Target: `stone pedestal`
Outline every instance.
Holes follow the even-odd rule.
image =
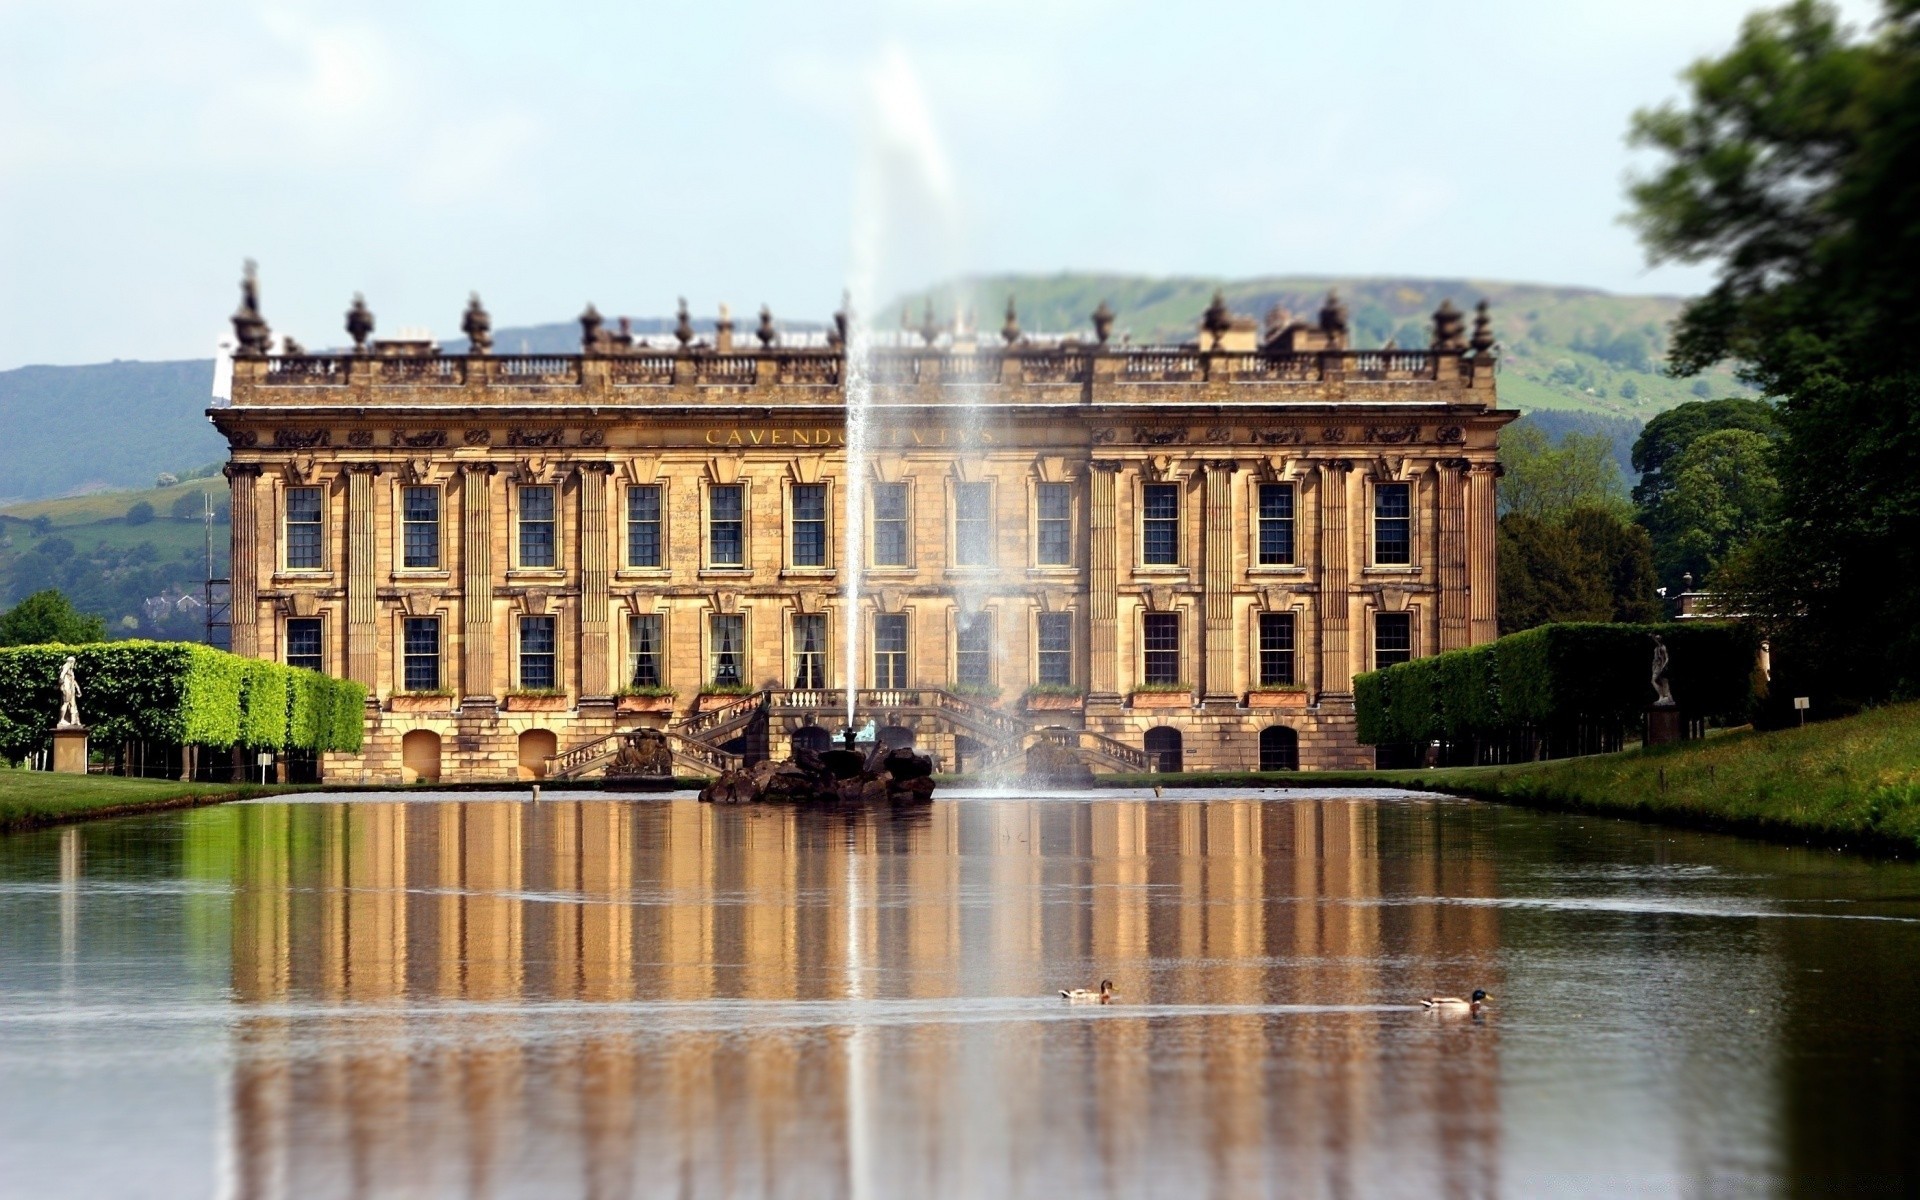
[[[53,733],[53,771],[59,773],[71,773],[84,774],[88,772],[89,740],[87,728],[80,726],[56,727]]]
[[[1645,744],[1649,746],[1664,745],[1682,740],[1684,727],[1680,710],[1674,706],[1655,706],[1648,709],[1646,718],[1647,726]]]

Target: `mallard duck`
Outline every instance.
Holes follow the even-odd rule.
[[[1108,1004],[1112,1003],[1113,987],[1111,980],[1101,980],[1098,991],[1082,988],[1060,991],[1059,995],[1072,1003],[1087,1003]]]
[[[1423,998],[1419,1001],[1422,1007],[1429,1010],[1478,1012],[1486,1001],[1492,998],[1484,989],[1474,989],[1469,1000],[1451,996],[1432,996]]]

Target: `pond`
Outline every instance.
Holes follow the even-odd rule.
[[[243,803],[0,838],[0,1194],[39,1196],[1368,1196],[1795,1193],[1825,1182],[1892,1194],[1915,1164],[1920,1085],[1920,867],[1406,793],[1174,791],[957,796],[906,814],[702,806],[687,796],[416,794]],[[1495,999],[1479,1016],[1434,1016],[1409,1001],[1481,987]],[[1068,1006],[1057,991],[1113,980],[1112,1006]]]

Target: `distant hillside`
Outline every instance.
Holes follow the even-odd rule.
[[[1389,338],[1407,347],[1427,345],[1430,312],[1446,297],[1464,309],[1488,297],[1502,350],[1500,387],[1503,404],[1525,410],[1561,410],[1640,422],[1689,398],[1749,394],[1722,368],[1700,379],[1671,380],[1660,371],[1670,324],[1683,302],[1673,297],[1613,295],[1589,289],[1467,280],[1275,278],[1227,280],[1193,277],[1064,274],[981,276],[936,291],[938,313],[950,316],[956,291],[970,297],[983,331],[997,331],[1008,293],[1016,295],[1024,329],[1053,333],[1087,329],[1089,315],[1103,299],[1118,313],[1117,330],[1137,342],[1191,339],[1215,287],[1222,288],[1235,310],[1260,317],[1276,302],[1304,316],[1316,314],[1330,285],[1346,298],[1357,346],[1378,346]],[[210,359],[184,362],[126,362],[70,367],[33,366],[0,374],[0,504],[107,488],[148,487],[162,471],[178,472],[223,456],[225,447],[204,418],[213,370]],[[577,321],[497,330],[495,348],[502,353],[565,353],[579,347]],[[672,317],[634,318],[633,332],[658,344],[671,344]],[[749,340],[758,313],[736,313],[736,336]],[[819,329],[825,314],[805,314],[805,320],[780,320],[789,329]],[[922,296],[895,300],[880,311],[895,315],[908,302],[917,318]],[[313,347],[328,344],[316,331],[290,330]],[[693,322],[702,336],[711,336],[711,316]],[[464,338],[445,339],[448,351],[464,350]]]

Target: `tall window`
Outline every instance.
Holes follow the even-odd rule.
[[[286,564],[289,569],[318,569],[323,566],[322,547],[322,489],[317,487],[290,487],[285,492]]]
[[[661,487],[656,484],[630,486],[627,490],[627,566],[634,568],[656,568],[661,566],[662,536]]]
[[[1376,669],[1410,661],[1412,654],[1412,613],[1382,613],[1375,614],[1374,629],[1375,633],[1374,662]]]
[[[745,618],[743,614],[712,613],[709,617],[709,664],[708,677],[711,685],[719,687],[739,687],[745,683]]]
[[[1180,680],[1179,615],[1172,613],[1149,613],[1144,616],[1143,630],[1144,640],[1143,670],[1144,682],[1151,685],[1178,684]]]
[[[907,646],[908,640],[907,619],[904,614],[879,614],[874,617],[874,687],[879,688],[903,688],[907,686]]]
[[[826,617],[820,614],[796,614],[793,618],[793,687],[804,689],[825,688],[826,674],[825,670],[827,626]]]
[[[1258,491],[1258,565],[1290,565],[1294,563],[1294,489],[1289,483],[1260,484]]]
[[[708,497],[709,564],[716,566],[744,566],[743,510],[744,504],[744,486],[738,483],[710,486]]]
[[[549,690],[557,688],[556,617],[523,615],[519,619],[519,671],[521,688],[533,690]]]
[[[1046,686],[1064,687],[1072,684],[1072,659],[1073,619],[1070,613],[1038,613],[1037,622],[1038,660],[1037,683]]]
[[[1041,566],[1069,565],[1071,561],[1071,542],[1072,522],[1070,485],[1063,483],[1039,483],[1036,488],[1037,514],[1037,545],[1036,562]]]
[[[519,503],[519,566],[529,568],[552,567],[556,565],[555,506],[554,488],[550,485],[522,486],[518,491]]]
[[[827,565],[827,488],[825,484],[794,484],[791,490],[792,506],[792,565],[800,567],[823,567]]]
[[[658,688],[663,686],[664,618],[659,614],[633,614],[629,618],[630,685],[637,688]]]
[[[438,617],[405,618],[403,624],[403,682],[405,690],[414,692],[439,690],[441,683],[440,660],[440,623]]]
[[[289,618],[286,623],[286,662],[288,666],[324,672],[324,661],[322,635],[322,622],[320,618]]]
[[[961,566],[986,566],[992,562],[992,490],[990,484],[982,482],[963,482],[954,484],[954,532],[955,564]]]
[[[1290,613],[1260,613],[1259,618],[1259,683],[1263,686],[1291,685],[1295,683],[1294,634],[1294,615]]]
[[[993,642],[993,619],[990,613],[979,612],[971,614],[956,614],[956,649],[955,660],[956,682],[964,687],[985,689],[991,685],[991,669]]]
[[[1142,546],[1145,565],[1176,565],[1179,561],[1179,486],[1175,484],[1147,484],[1142,489],[1143,511]]]
[[[436,568],[440,566],[440,532],[441,490],[431,486],[409,486],[402,489],[403,549],[403,566],[407,568]]]
[[[1384,483],[1375,485],[1374,502],[1374,562],[1383,565],[1406,565],[1411,563],[1411,516],[1410,485],[1403,483]]]
[[[905,566],[909,565],[908,508],[908,485],[901,483],[878,483],[873,486],[873,563],[877,566]]]

